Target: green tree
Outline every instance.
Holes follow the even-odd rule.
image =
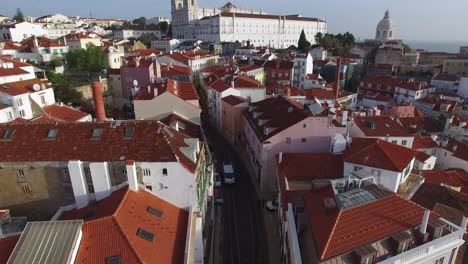
[[[13,16],[13,20],[17,22],[24,22],[25,20],[24,15],[20,8],[17,8],[16,11],[15,15]]]
[[[46,73],[47,78],[53,83],[54,94],[57,101],[62,102],[66,104],[70,104],[74,106],[79,106],[83,105],[84,101],[83,97],[81,93],[72,88],[70,82],[64,75],[53,72],[54,71],[47,70]]]
[[[354,36],[353,34],[349,32],[346,32],[342,35],[341,46],[347,49],[351,47],[355,44],[356,41]]]
[[[317,45],[321,45],[322,40],[323,36],[323,33],[319,32],[314,36],[315,42]]]
[[[311,44],[308,40],[307,42],[306,36],[304,30],[302,30],[298,43],[298,48],[301,52],[305,53],[308,52],[309,48],[310,48]]]
[[[409,45],[402,43],[404,44],[402,44],[404,49],[404,53],[408,53],[412,51],[411,47]]]
[[[68,66],[73,69],[90,72],[98,72],[106,68],[107,66],[105,55],[100,47],[98,47],[91,43],[89,43],[86,49],[75,50],[67,53],[66,58]]]
[[[58,58],[54,58],[50,63],[51,66],[55,68],[55,67],[59,67],[63,66],[63,62],[62,59]]]
[[[127,28],[131,27],[132,23],[128,21],[124,21],[122,25],[123,28]]]
[[[142,17],[135,19],[131,22],[134,24],[143,26],[146,25],[146,19],[145,17]]]
[[[151,45],[151,41],[155,40],[158,38],[152,33],[145,33],[147,34],[143,34],[137,39],[140,41],[146,46],[149,47]]]
[[[167,33],[169,29],[169,23],[166,21],[161,21],[158,25],[161,31],[165,33]]]

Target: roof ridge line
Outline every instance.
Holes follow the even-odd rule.
[[[125,241],[128,245],[128,247],[136,258],[137,259],[141,262],[139,263],[144,263],[142,259],[141,259],[139,255],[134,248],[129,238],[126,234],[121,227],[119,222],[115,216],[111,216],[111,221],[116,225],[119,232],[121,234]]]
[[[338,214],[336,218],[335,217],[335,221],[331,231],[324,248],[322,253],[320,259],[323,259],[325,255],[325,253],[328,247],[332,237],[336,229],[338,221],[342,214],[343,210],[340,208],[338,212]],[[335,199],[336,201],[336,196]]]
[[[395,164],[393,160],[388,154],[385,150],[384,147],[383,149],[379,143],[380,141],[384,141],[379,139],[378,138],[377,143],[379,147],[379,149],[381,149],[384,154],[391,162],[395,169],[396,168],[398,171],[398,166]],[[392,144],[394,143],[392,143],[385,141],[387,143]]]

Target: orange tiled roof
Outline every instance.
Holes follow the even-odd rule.
[[[418,133],[422,131],[424,131],[428,133],[441,132],[443,132],[442,131],[435,122],[437,122],[436,121],[429,117],[401,117],[403,118],[399,118],[400,123],[402,124],[404,128],[408,130],[411,133]]]
[[[438,144],[430,137],[424,137],[420,135],[416,135],[415,134],[412,148],[416,150],[418,149],[437,148],[438,148]]]
[[[373,138],[353,138],[351,145],[344,153],[344,161],[347,162],[359,164],[371,167],[384,169],[399,172],[403,171],[416,155],[414,150],[379,139]]]
[[[180,125],[179,128],[179,132],[190,138],[195,138],[202,139],[201,134],[201,127],[174,113],[173,113],[162,119],[159,121],[161,122],[168,126],[173,128],[176,121],[186,126],[183,129]]]
[[[438,73],[433,79],[433,80],[442,81],[456,82],[459,79],[457,75],[453,74],[443,73]]]
[[[138,50],[134,50],[134,53],[138,54],[140,56],[151,56],[153,54],[158,55],[163,53],[160,50],[156,49],[136,49]]]
[[[67,106],[62,106],[55,104],[51,105],[44,108],[44,111],[48,114],[49,118],[51,118],[56,121],[63,122],[76,122],[85,117],[89,114],[86,113]]]
[[[368,138],[373,136],[380,137],[386,136],[403,137],[408,137],[412,135],[397,122],[389,116],[369,116],[367,117],[355,117],[354,120],[355,123]],[[372,124],[376,125],[372,128]]]
[[[4,42],[3,50],[18,50],[22,47],[20,45],[15,43],[11,41],[8,41]]]
[[[188,220],[188,213],[181,209],[143,190],[131,191],[126,187],[115,192],[110,196],[97,203],[93,204],[81,209],[77,209],[64,213],[61,220],[84,219],[83,234],[75,263],[84,263],[97,264],[104,263],[110,256],[121,256],[121,263],[183,263]],[[136,235],[139,227],[154,234],[154,242],[148,241]],[[147,212],[149,206],[163,212],[162,218]]]
[[[304,180],[327,179],[334,179],[343,178],[343,166],[344,164],[342,155],[338,155],[329,153],[283,153],[282,156],[281,161],[278,166],[279,172],[289,179],[294,180]]]
[[[181,66],[177,65],[161,65],[161,74],[164,76],[170,76],[183,74],[186,75],[191,75],[191,69],[188,67]]]
[[[453,153],[453,156],[459,158],[463,160],[468,161],[468,144],[464,142],[459,141],[454,139],[448,139],[447,145],[444,147],[443,143],[441,146],[445,149]]]
[[[445,170],[435,170],[419,171],[424,177],[426,184],[431,184],[435,185],[446,184],[455,187],[463,187],[468,186],[468,173],[461,169],[449,169]]]
[[[53,40],[46,37],[40,36],[42,37],[36,37],[38,42],[39,47],[43,48],[60,47],[66,47],[66,45],[61,44],[58,42]],[[34,48],[34,36],[32,36],[20,42],[22,47],[22,49],[30,49]]]
[[[199,98],[198,94],[195,87],[193,83],[187,82],[174,81],[169,79],[155,84],[155,87],[151,87],[149,94],[147,89],[142,89],[139,93],[135,98],[135,100],[151,100],[160,95],[167,92],[172,94],[184,100],[198,100]],[[153,95],[155,90],[157,90],[157,96]]]
[[[33,92],[35,91],[32,88],[34,84],[44,84],[47,88],[51,88],[51,84],[50,81],[46,80],[36,79],[30,79],[32,80],[27,80],[21,81],[2,84],[0,86],[0,92],[8,94],[12,96],[14,96]]]
[[[222,100],[232,106],[234,106],[238,105],[247,101],[245,98],[238,96],[233,95],[229,95],[229,96],[222,98]]]
[[[312,88],[310,89],[305,89],[303,92],[308,100],[310,100],[314,98],[315,97],[320,100],[336,100],[335,95],[333,91],[328,90],[320,88]]]
[[[208,86],[218,92],[222,93],[224,91],[232,87],[224,82],[226,81],[219,79],[214,81]]]
[[[235,81],[234,82],[234,87],[239,88],[264,88],[264,86],[258,81],[246,75],[239,75]]]
[[[123,121],[117,126],[115,122],[39,123],[12,123],[0,124],[0,136],[10,129],[16,129],[11,140],[0,140],[0,149],[11,149],[0,153],[0,160],[7,162],[50,161],[78,160],[95,161],[107,161],[129,159],[141,162],[179,162],[188,170],[193,173],[197,165],[183,154],[179,148],[188,146],[184,143],[185,136],[157,121]],[[101,138],[97,139],[91,139],[94,128],[102,128]],[[59,129],[55,139],[46,139],[50,129]],[[134,128],[134,136],[130,138],[125,138],[125,128]]]
[[[309,223],[312,230],[315,243],[318,254],[320,260],[325,260],[343,254],[359,247],[391,236],[396,233],[416,227],[421,223],[425,209],[415,203],[406,200],[394,194],[362,205],[345,209],[330,209],[325,207],[324,199],[329,198],[334,198],[333,190],[329,188],[322,191],[314,193],[310,192],[305,197],[305,206],[309,213]],[[429,219],[433,219],[437,217],[433,212]]]

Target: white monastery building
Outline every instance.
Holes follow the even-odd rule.
[[[309,18],[298,15],[270,15],[260,11],[254,11],[241,9],[230,3],[228,3],[220,8],[198,8],[198,0],[172,0],[172,16],[174,37],[180,39],[197,39],[216,42],[220,41],[233,42],[238,41],[245,44],[248,40],[252,45],[259,46],[268,46],[280,48],[286,48],[292,45],[296,46],[301,32],[303,29],[309,41],[314,42],[314,36],[319,32],[326,33],[327,29],[326,22],[317,18]]]

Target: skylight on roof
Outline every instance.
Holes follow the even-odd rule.
[[[132,127],[126,127],[125,130],[125,138],[132,138],[134,134],[134,128]]]
[[[147,212],[156,216],[160,218],[162,217],[164,213],[162,211],[150,206],[147,207]]]
[[[100,138],[102,133],[102,128],[94,128],[92,134],[92,138]]]
[[[107,258],[106,263],[107,264],[120,264],[121,262],[121,258],[119,254],[118,256],[114,256]]]
[[[15,129],[9,129],[7,130],[6,130],[3,136],[3,139],[11,139],[15,132]]]
[[[155,237],[156,236],[152,233],[145,230],[141,228],[140,227],[137,231],[137,236],[138,236],[148,241],[153,242]]]
[[[58,129],[57,129],[53,128],[55,129],[50,129],[48,133],[47,138],[56,138],[58,131]]]

